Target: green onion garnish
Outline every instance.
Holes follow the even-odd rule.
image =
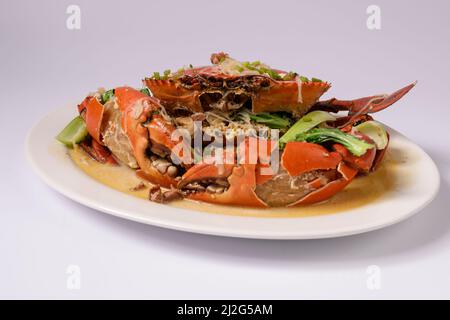
[[[163,75],[163,79],[166,80],[167,80],[170,74],[171,74],[171,70],[169,69],[165,70],[164,69]]]
[[[301,76],[299,77],[302,82],[309,82],[309,79],[308,78],[304,76]]]
[[[161,76],[159,72],[154,72],[153,74],[153,78],[157,80],[160,80],[161,78]]]

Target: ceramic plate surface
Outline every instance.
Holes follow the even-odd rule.
[[[39,176],[52,188],[73,200],[91,208],[126,219],[166,228],[198,233],[233,237],[271,239],[306,239],[336,237],[366,232],[388,226],[406,219],[419,211],[432,201],[439,188],[439,173],[432,159],[418,146],[396,131],[390,129],[391,137],[390,148],[404,155],[407,160],[400,168],[399,178],[403,179],[401,187],[393,189],[377,200],[359,207],[333,214],[302,217],[276,218],[240,216],[221,214],[215,214],[154,203],[125,194],[105,186],[88,176],[76,166],[68,156],[66,148],[54,140],[55,135],[75,116],[75,108],[65,107],[49,114],[30,130],[26,143],[26,151],[28,159]]]

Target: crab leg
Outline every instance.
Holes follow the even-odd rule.
[[[352,168],[345,164],[345,162],[342,162],[338,165],[337,170],[342,176],[342,178],[333,181],[325,185],[317,190],[310,193],[298,201],[288,206],[293,206],[316,203],[324,201],[330,198],[345,188],[353,179],[357,175],[357,170]]]
[[[86,122],[86,126],[89,133],[95,141],[102,145],[103,145],[101,138],[101,132],[104,113],[104,106],[95,98],[91,98],[86,107],[86,112],[84,116]]]
[[[245,164],[239,165],[227,164],[223,165],[205,164],[197,164],[190,169],[183,177],[178,186],[179,189],[184,189],[190,184],[203,180],[216,180],[219,178],[225,179],[229,185],[228,189],[220,193],[211,193],[206,190],[201,190],[185,195],[185,198],[212,203],[220,204],[256,207],[267,207],[267,205],[257,197],[254,191],[256,183],[255,170],[255,165]]]
[[[321,146],[315,144],[300,142],[291,142],[287,144],[282,157],[282,164],[289,173],[293,176],[297,176],[303,173],[315,170],[336,170],[340,177],[335,180],[327,181],[322,178],[318,178],[310,182],[307,187],[312,190],[308,194],[287,206],[295,206],[303,204],[308,204],[320,202],[328,199],[343,189],[351,182],[358,172],[358,170],[348,165],[345,160],[339,152],[330,152]]]
[[[329,100],[317,102],[312,108],[312,110],[321,110],[333,112],[346,111],[353,115],[354,114],[358,115],[378,112],[388,107],[400,99],[406,94],[415,86],[417,82],[414,82],[388,95],[377,95],[351,100],[340,100],[333,98]]]

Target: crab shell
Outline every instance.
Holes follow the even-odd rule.
[[[373,169],[382,159],[385,150],[377,151],[373,148],[368,150],[362,157],[356,157],[342,150],[342,146],[337,144],[333,146],[334,151],[329,151],[320,145],[304,142],[288,142],[281,155],[280,166],[292,177],[316,170],[336,170],[337,174],[335,179],[328,181],[318,178],[308,182],[308,187],[311,191],[300,199],[287,205],[289,207],[320,202],[327,200],[346,187],[358,173],[363,173]],[[226,178],[230,186],[223,194],[213,194],[206,192],[199,192],[186,195],[186,198],[210,203],[254,207],[269,207],[255,192],[255,187],[273,178],[275,174],[268,174],[261,176],[259,172],[262,164],[251,164],[244,161],[237,164],[226,164],[220,165],[201,163],[194,166],[184,174],[177,188],[181,189],[189,183],[214,178]],[[266,142],[272,146],[273,141]],[[371,140],[364,136],[365,141]],[[266,150],[271,150],[270,146]]]
[[[151,161],[147,156],[147,150],[152,144],[161,145],[170,149],[175,144],[171,140],[171,134],[175,128],[163,120],[161,116],[155,114],[161,107],[157,99],[148,96],[137,90],[130,87],[120,87],[115,89],[115,94],[121,115],[121,125],[124,132],[128,138],[134,155],[139,166],[137,171],[137,175],[153,183],[166,187],[176,186],[177,182],[174,178],[160,173],[156,168],[151,165]],[[78,106],[78,110],[85,120],[88,132],[92,138],[91,144],[81,145],[86,151],[101,162],[115,163],[114,158],[112,158],[111,153],[102,143],[102,135],[107,119],[104,118],[105,112],[104,106],[94,96],[89,96]]]
[[[151,78],[147,78],[143,80],[144,84],[149,88],[154,96],[159,99],[164,106],[170,109],[177,107],[183,107],[187,108],[193,112],[201,112],[205,111],[202,105],[201,99],[202,95],[209,93],[244,95],[251,98],[252,106],[252,111],[256,113],[281,111],[294,112],[301,114],[305,114],[318,99],[330,88],[330,84],[326,82],[302,82],[298,76],[293,80],[276,80],[264,75],[236,75],[223,73],[217,65],[204,67],[194,68],[183,71],[182,77],[187,77],[201,79],[214,79],[215,81],[230,82],[234,81],[257,80],[267,84],[256,89],[244,90],[241,85],[236,88],[226,88],[212,87],[206,88],[198,83],[190,86],[183,85],[179,78],[175,79],[159,80]]]

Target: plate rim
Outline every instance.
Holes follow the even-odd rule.
[[[65,113],[73,113],[74,110],[65,110],[67,107],[56,109],[47,113],[34,124],[28,131],[25,142],[25,153],[27,161],[31,166],[33,170],[46,185],[57,192],[74,201],[92,209],[124,219],[168,229],[194,233],[227,237],[258,239],[285,240],[302,240],[311,239],[334,238],[364,233],[387,227],[396,224],[409,218],[419,212],[434,200],[440,189],[440,173],[433,159],[418,145],[396,130],[388,127],[390,131],[402,138],[413,145],[421,152],[425,159],[431,166],[434,183],[434,187],[425,201],[407,213],[390,220],[375,225],[362,223],[356,228],[343,228],[332,233],[327,232],[321,233],[316,231],[312,233],[303,232],[302,234],[281,233],[273,232],[269,234],[263,234],[257,231],[247,230],[246,233],[236,232],[232,229],[226,231],[222,228],[213,227],[209,226],[209,230],[194,223],[189,223],[185,221],[183,223],[165,222],[160,219],[156,219],[149,214],[145,219],[129,212],[125,212],[110,207],[106,204],[102,204],[94,199],[90,199],[69,189],[62,183],[55,180],[40,167],[33,155],[33,135],[50,117]],[[311,217],[297,217],[277,218],[233,216],[194,211],[182,208],[168,207],[174,210],[186,211],[195,214],[199,213],[208,215],[225,217],[232,220],[239,219],[252,220],[254,219],[272,221],[278,219],[289,221],[293,219],[310,219],[319,217],[322,219],[335,216],[346,215],[345,211],[336,214]],[[113,189],[107,186],[103,185],[103,187],[122,195],[138,201],[142,200]],[[100,185],[102,184],[90,177],[80,170],[79,173]],[[167,208],[166,205],[152,204]],[[46,153],[49,154],[48,149],[49,145],[47,145]],[[56,136],[56,131],[52,134]],[[53,138],[53,143],[56,143]]]

